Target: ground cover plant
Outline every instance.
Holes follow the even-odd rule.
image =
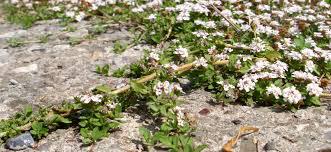
[[[75,1],[27,1],[13,0],[5,5],[9,21],[28,27],[38,20],[57,18],[61,19],[64,23],[101,18],[108,20],[104,24],[119,23],[129,25],[136,25],[139,35],[134,43],[145,42],[154,45],[154,49],[146,50],[146,57],[137,63],[116,70],[111,76],[129,78],[132,82],[118,86],[115,90],[105,85],[96,87],[93,92],[77,97],[74,102],[66,102],[61,106],[42,109],[37,112],[32,112],[30,108],[7,120],[2,120],[0,127],[0,138],[5,140],[26,130],[30,131],[37,140],[46,135],[49,131],[65,126],[75,126],[79,128],[82,141],[86,144],[91,144],[105,137],[120,125],[121,112],[138,102],[141,107],[146,107],[159,127],[156,131],[151,131],[145,128],[140,129],[147,149],[156,148],[165,148],[171,151],[201,151],[207,145],[194,145],[191,133],[194,129],[188,118],[179,106],[178,96],[185,93],[179,83],[182,78],[188,79],[192,84],[193,89],[202,88],[214,94],[216,102],[225,104],[234,103],[275,106],[294,111],[301,107],[320,105],[322,96],[331,96],[322,89],[327,86],[331,75],[331,20],[330,1],[293,1],[281,0],[277,1],[261,0],[244,1],[230,0],[223,1],[201,0],[157,0],[151,1],[129,0],[118,1],[114,0],[100,1],[95,0]],[[96,67],[96,72],[105,76],[109,76],[109,65]],[[114,52],[120,53],[133,46],[117,43],[114,47]],[[105,30],[101,24],[94,28],[95,35]],[[17,40],[12,40],[11,45],[16,46],[22,44]],[[45,14],[45,10],[53,12]]]

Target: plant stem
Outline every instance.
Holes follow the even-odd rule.
[[[214,5],[212,5],[213,9],[220,15],[228,22],[235,28],[236,32],[241,32],[240,28],[232,21],[227,17],[223,15],[219,9]]]
[[[190,68],[194,67],[194,63],[190,63],[183,65],[178,68],[175,70],[173,71],[175,72],[182,73],[186,71],[192,69]],[[156,73],[152,73],[152,74],[145,76],[137,80],[138,83],[143,83],[154,79],[154,77],[155,79],[157,75]],[[130,89],[130,85],[127,85],[123,87],[118,89],[111,92],[111,94],[118,94],[126,91]],[[223,65],[228,63],[230,61],[226,60],[220,60],[222,61],[217,61],[212,64],[214,65]]]

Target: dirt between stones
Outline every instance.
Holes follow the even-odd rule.
[[[111,64],[111,70],[135,62],[143,57],[143,50],[135,48],[130,49],[121,54],[115,54],[107,49],[112,47],[115,41],[120,41],[126,43],[130,42],[132,36],[125,27],[115,27],[93,40],[84,41],[80,44],[73,46],[67,41],[71,37],[83,37],[88,34],[88,26],[92,23],[86,22],[71,25],[79,29],[74,32],[65,32],[63,27],[59,25],[57,20],[39,22],[30,29],[24,30],[18,27],[2,22],[0,14],[0,119],[5,119],[26,105],[32,105],[36,107],[57,104],[101,84],[115,84],[120,83],[122,79],[98,76],[94,71],[96,65]],[[211,95],[207,92],[200,90],[185,93],[181,98],[185,102],[181,105],[190,116],[198,128],[194,133],[194,142],[209,145],[205,152],[213,152],[220,151],[223,145],[236,134],[239,127],[247,125],[259,128],[259,132],[246,136],[236,144],[235,151],[248,151],[239,147],[250,147],[244,145],[252,142],[239,142],[244,140],[253,140],[257,143],[259,151],[279,151],[300,152],[305,151],[309,152],[331,147],[331,112],[325,104],[320,107],[313,107],[299,110],[295,113],[285,112],[279,112],[269,107],[250,107],[239,105],[224,106],[213,104]],[[114,152],[131,151],[140,151],[142,142],[138,130],[140,126],[148,124],[148,120],[142,115],[135,113],[124,113],[123,123],[118,131],[114,132],[107,138],[93,146],[93,151],[110,151]],[[92,147],[82,147],[75,128],[57,130],[38,142],[37,148],[27,149],[23,151],[45,151],[49,152],[56,151],[89,151]],[[15,48],[9,47],[7,40],[11,38],[20,38],[27,41],[33,41],[46,34],[51,34],[47,43],[31,43]],[[9,151],[1,147],[0,151]]]

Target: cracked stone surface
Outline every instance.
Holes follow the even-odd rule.
[[[100,84],[116,84],[118,79],[100,76],[94,72],[96,65],[111,64],[111,70],[134,62],[143,57],[143,50],[138,48],[149,47],[145,45],[127,50],[121,54],[116,54],[109,50],[113,45],[115,41],[119,41],[129,43],[133,36],[128,31],[127,27],[112,27],[106,32],[93,39],[84,41],[77,45],[70,45],[68,40],[72,37],[82,37],[87,35],[90,22],[75,23],[70,26],[78,27],[76,32],[66,32],[64,27],[60,26],[57,20],[39,22],[31,28],[26,30],[19,27],[6,23],[0,12],[0,119],[5,119],[28,104],[36,107],[57,104],[69,99]],[[327,102],[320,107],[312,107],[299,110],[295,113],[287,112],[280,112],[270,107],[250,107],[239,105],[224,106],[211,103],[213,97],[207,92],[200,90],[189,92],[181,97],[185,102],[181,105],[192,117],[196,123],[197,129],[194,133],[194,142],[208,144],[207,152],[213,152],[220,151],[225,142],[235,135],[240,126],[247,125],[258,127],[259,132],[244,136],[245,140],[253,140],[257,143],[259,151],[307,152],[316,151],[325,148],[331,148],[331,111],[327,109]],[[123,123],[118,131],[113,132],[110,136],[93,146],[85,147],[81,144],[77,128],[60,129],[53,132],[45,138],[39,141],[36,147],[23,150],[28,152],[37,151],[53,152],[84,151],[111,151],[115,152],[138,151],[142,142],[137,129],[144,124],[144,116],[134,113],[124,113]],[[31,42],[15,48],[10,47],[6,41],[11,38],[18,38]],[[46,34],[51,34],[47,43],[40,43],[32,42]],[[238,142],[235,148],[236,151],[243,151],[241,144],[253,142]],[[265,144],[272,142],[273,147],[265,150]],[[204,109],[208,109],[208,113],[204,114],[198,113]],[[9,151],[1,146],[0,151]]]

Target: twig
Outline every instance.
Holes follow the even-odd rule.
[[[221,11],[214,5],[212,5],[213,9],[220,15],[228,22],[235,28],[236,32],[241,32],[240,28],[233,22],[221,13]]]
[[[243,126],[242,128],[241,126],[237,134],[237,135],[232,138],[223,146],[222,150],[225,152],[233,152],[233,147],[237,142],[241,136],[247,133],[251,133],[258,132],[259,130],[258,128],[247,126]]]
[[[189,63],[184,65],[183,65],[178,68],[175,70],[173,71],[175,72],[182,73],[186,71],[191,69],[194,65],[194,63]],[[155,78],[156,78],[157,74],[156,73],[152,73],[152,74],[145,76],[140,79],[137,80],[138,83],[143,83],[151,80]],[[127,85],[123,87],[111,92],[111,94],[118,94],[126,91],[130,89],[130,85]],[[220,60],[222,61],[217,61],[212,64],[214,65],[223,65],[228,63],[230,61],[226,60]]]
[[[167,34],[161,42],[162,43],[158,44],[159,49],[161,47],[163,47],[163,46],[166,41],[170,36],[172,32],[173,28],[174,21],[172,19],[171,24],[171,25],[169,29],[168,30]]]
[[[227,44],[223,44],[226,46],[224,47],[235,49],[241,49],[248,50],[252,50],[252,48],[245,46],[239,46]]]
[[[325,93],[324,93],[319,96],[321,97],[325,97],[323,98],[331,97],[331,94]]]

